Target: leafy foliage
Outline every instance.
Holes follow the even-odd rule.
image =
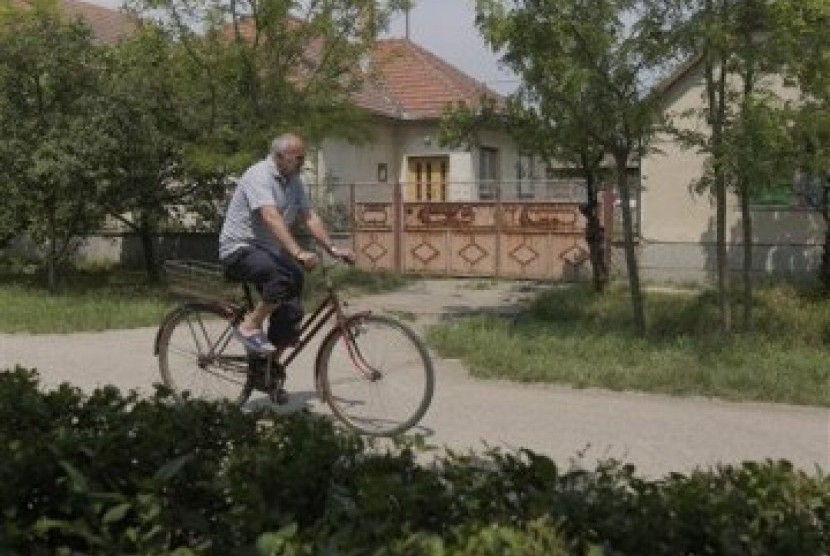
[[[393,2],[385,9],[375,7],[375,2],[367,0],[326,0],[301,4],[286,0],[130,0],[127,4],[133,11],[155,21],[182,50],[187,59],[186,73],[194,104],[202,109],[194,121],[203,132],[201,140],[195,143],[191,159],[207,164],[232,162],[231,171],[238,171],[263,153],[265,145],[281,131],[288,129],[299,131],[312,141],[339,135],[358,139],[366,137],[363,116],[349,103],[349,93],[360,87],[363,76],[357,63],[372,47],[378,32],[385,24],[389,11],[398,9],[399,2]]]
[[[101,76],[99,69],[102,57],[101,49],[95,46],[88,30],[82,24],[62,22],[55,8],[47,2],[37,2],[29,12],[6,7],[0,10],[0,186],[4,199],[8,200],[0,210],[0,237],[8,238],[25,230],[41,249],[41,255],[50,267],[50,285],[55,286],[55,268],[71,253],[77,239],[100,225],[103,214],[96,200],[96,182],[102,172],[97,150],[101,137],[95,129],[100,117],[97,111]]]
[[[313,143],[325,137],[344,136],[357,140],[367,137],[364,114],[351,105],[349,95],[360,87],[364,74],[358,62],[370,49],[389,12],[407,3],[399,0],[380,10],[370,0],[327,0],[300,5],[291,1],[163,0],[133,0],[126,3],[137,16],[132,34],[115,46],[100,46],[82,21],[66,21],[53,0],[40,0],[24,8],[0,6],[0,190],[9,201],[0,210],[0,245],[25,231],[44,247],[44,255],[53,269],[69,254],[76,238],[100,229],[105,215],[140,235],[148,277],[155,282],[159,275],[155,241],[159,232],[186,228],[216,229],[231,177],[264,154],[271,139],[287,129],[301,132]]]
[[[39,390],[34,372],[18,369],[0,374],[0,549],[5,554],[147,554],[160,555],[371,554],[395,556],[524,554],[558,556],[717,554],[727,556],[824,554],[828,549],[830,484],[825,476],[808,476],[784,462],[749,463],[651,480],[638,477],[633,467],[610,461],[593,470],[560,470],[551,460],[532,452],[469,454],[448,454],[425,466],[417,443],[402,441],[385,449],[334,429],[326,420],[306,415],[287,417],[244,413],[234,406],[191,401],[179,404],[164,390],[145,400],[107,387],[86,395],[67,385],[46,393]]]
[[[678,18],[672,28],[678,41],[701,72],[706,85],[703,94],[704,108],[696,114],[698,120],[678,135],[709,156],[703,178],[695,184],[699,191],[711,192],[715,198],[717,260],[722,326],[724,332],[732,332],[727,251],[727,192],[731,190],[740,200],[743,253],[744,299],[752,299],[752,246],[754,239],[750,202],[781,196],[782,183],[788,203],[795,173],[806,174],[819,182],[818,195],[801,196],[801,200],[813,198],[826,219],[826,189],[828,161],[827,76],[827,24],[830,19],[827,2],[806,0],[676,0],[666,3],[675,7]],[[830,239],[827,235],[821,275],[827,289],[830,281]],[[744,307],[744,327],[752,329],[752,305],[747,303]],[[689,131],[705,123],[706,132]]]
[[[157,281],[159,276],[155,239],[160,232],[186,228],[193,230],[217,230],[222,202],[230,185],[227,160],[215,160],[210,165],[191,155],[204,139],[202,108],[193,102],[199,97],[187,72],[195,69],[183,48],[159,27],[145,23],[131,37],[109,50],[102,134],[108,140],[98,151],[108,170],[100,185],[101,205],[110,217],[129,230],[138,233],[142,241],[145,267],[151,281]]]

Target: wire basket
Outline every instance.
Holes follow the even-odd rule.
[[[163,265],[166,283],[169,291],[178,296],[190,299],[217,300],[233,300],[240,296],[240,286],[227,280],[224,275],[223,269],[220,264],[193,260],[166,260]]]

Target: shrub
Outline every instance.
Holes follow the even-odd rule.
[[[378,445],[340,431],[322,418],[304,414],[287,417],[244,413],[233,405],[188,401],[179,404],[163,389],[147,399],[106,387],[87,395],[67,385],[48,392],[40,391],[35,372],[19,369],[0,373],[0,553],[14,555],[92,554],[195,555],[272,555],[361,554],[396,556],[464,556],[529,555],[562,556],[673,555],[826,555],[830,550],[830,484],[824,475],[809,476],[785,462],[747,463],[648,480],[638,477],[633,466],[608,461],[594,470],[561,470],[549,459],[529,451],[445,454],[426,466],[420,446],[409,441]]]

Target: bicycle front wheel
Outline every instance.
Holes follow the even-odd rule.
[[[347,320],[342,329],[328,337],[320,349],[317,374],[322,395],[336,417],[353,430],[367,435],[388,436],[400,433],[412,427],[423,417],[431,402],[434,386],[433,364],[427,350],[417,335],[397,320],[378,315],[358,315]]]
[[[183,307],[164,323],[159,337],[158,354],[161,377],[165,385],[172,389],[178,397],[188,396],[208,400],[227,400],[237,403],[244,403],[251,391],[246,387],[247,369],[247,357],[243,346],[232,339],[232,324],[225,309],[219,305],[199,304]]]

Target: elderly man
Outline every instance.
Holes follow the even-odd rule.
[[[317,254],[303,249],[290,230],[297,218],[302,218],[313,237],[331,255],[350,262],[354,261],[354,252],[333,246],[322,221],[312,208],[300,174],[305,158],[305,144],[300,136],[288,133],[277,137],[272,143],[270,155],[250,167],[241,177],[229,204],[219,239],[219,256],[229,276],[250,282],[258,289],[261,299],[236,330],[235,334],[250,350],[261,353],[268,353],[275,350],[276,332],[275,308],[298,298],[302,291],[304,270],[314,269],[320,262]],[[264,320],[271,317],[267,336],[263,331]]]

